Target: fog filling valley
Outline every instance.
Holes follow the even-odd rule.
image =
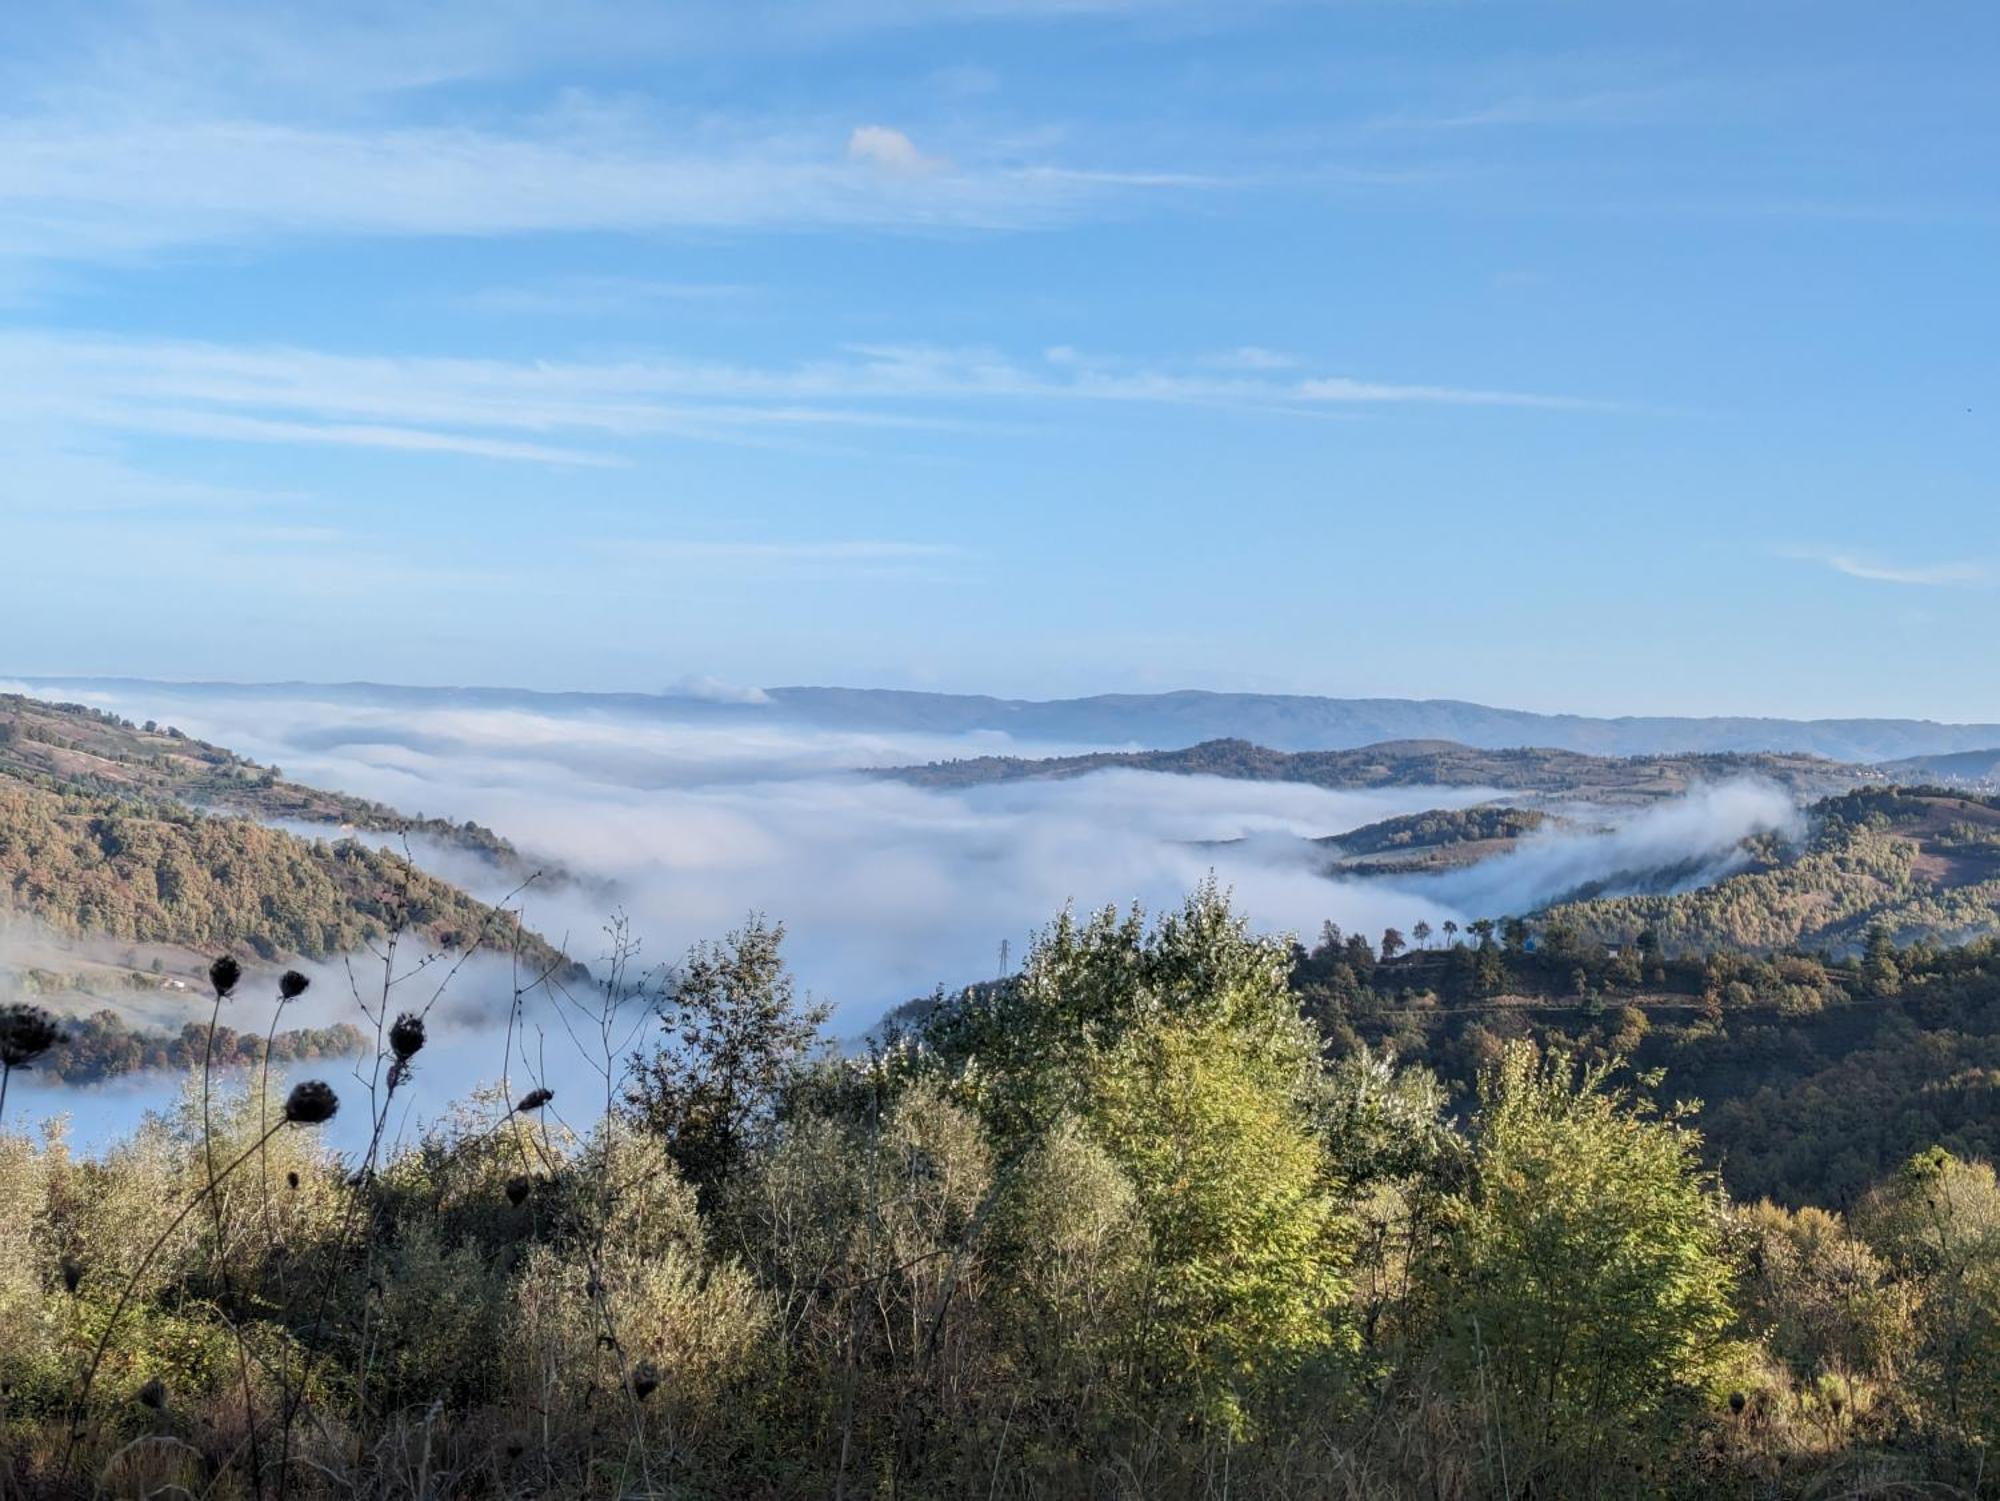
[[[1064,908],[1174,904],[1212,871],[1259,930],[1313,937],[1327,920],[1361,933],[1526,912],[1581,886],[1674,869],[1686,883],[1726,874],[1747,835],[1792,826],[1799,815],[1781,789],[1745,781],[1713,786],[1644,811],[1599,811],[1594,828],[1547,831],[1480,865],[1430,876],[1329,878],[1325,850],[1306,842],[1399,814],[1471,805],[1494,796],[1481,788],[1404,787],[1362,791],[1114,769],[1077,777],[938,791],[862,774],[862,769],[980,754],[1053,754],[1111,747],[1027,745],[991,733],[954,738],[511,710],[372,708],[314,698],[310,690],[258,698],[135,686],[114,692],[64,693],[133,720],[154,719],[282,769],[287,778],[387,802],[404,813],[477,820],[576,879],[535,884],[517,900],[527,924],[586,963],[604,954],[606,921],[623,911],[649,965],[678,960],[692,942],[724,935],[757,911],[786,926],[786,952],[802,990],[834,1007],[833,1032],[851,1040],[907,999],[995,976],[1004,942],[1017,963],[1032,932]],[[467,967],[440,1006],[409,1121],[499,1075],[511,974],[499,958]],[[32,1090],[30,1109],[72,1109],[80,1140],[109,1138],[170,1085]],[[470,854],[413,843],[418,863],[492,901],[516,884]],[[313,966],[312,1002],[285,1026],[358,1022],[343,964]],[[557,1091],[602,1090],[549,1016],[538,1014]],[[266,998],[247,987],[229,1024],[261,1029],[270,1017]],[[394,1005],[428,998],[427,978],[416,979]],[[206,1021],[206,1008],[189,999],[186,1019]],[[345,1061],[329,1077],[352,1084]]]

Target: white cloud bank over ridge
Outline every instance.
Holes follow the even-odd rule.
[[[898,1002],[994,975],[1004,940],[1018,963],[1029,934],[1069,902],[1081,909],[1138,902],[1159,911],[1213,871],[1260,930],[1313,935],[1327,919],[1359,932],[1523,911],[1588,881],[1679,864],[1722,873],[1740,839],[1794,817],[1784,793],[1760,784],[1725,784],[1626,818],[1608,836],[1548,835],[1481,866],[1437,878],[1329,880],[1313,868],[1319,853],[1302,841],[1407,811],[1476,802],[1479,789],[1416,787],[1357,792],[1115,769],[1072,780],[1010,783],[947,793],[859,775],[856,768],[989,752],[1051,753],[1079,747],[1018,744],[992,732],[959,737],[804,730],[774,720],[722,724],[452,707],[373,708],[297,695],[240,697],[153,686],[62,693],[137,718],[156,718],[285,768],[287,776],[383,799],[409,812],[474,818],[590,880],[527,893],[526,921],[586,961],[601,956],[608,917],[626,912],[651,964],[677,959],[692,942],[725,934],[755,909],[788,925],[788,954],[805,990],[835,1006],[835,1032],[853,1037]],[[459,973],[434,1017],[433,1040],[390,1128],[401,1138],[500,1072],[511,971],[497,956]],[[23,1119],[72,1112],[76,1139],[86,1150],[108,1144],[181,1088],[179,1078],[144,1078],[81,1091],[26,1082]],[[601,1087],[544,999],[528,1015],[525,1048],[580,1124]],[[314,965],[315,989],[292,1025],[356,1019],[345,965]],[[471,856],[417,846],[420,861],[492,900],[513,885]],[[344,1090],[359,1087],[342,1062],[315,1068]],[[428,998],[430,979],[398,992],[397,1006]],[[511,1070],[517,1089],[530,1072],[517,1052]],[[379,970],[359,965],[364,989]]]
[[[1420,787],[1357,791],[1117,770],[1081,777],[942,792],[856,774],[855,768],[1001,751],[1049,752],[1072,747],[1016,745],[995,734],[953,737],[804,730],[779,721],[721,724],[446,707],[388,710],[298,698],[204,698],[198,690],[128,690],[105,700],[118,713],[162,719],[286,768],[287,774],[424,812],[487,822],[529,851],[610,881],[610,898],[630,912],[654,959],[666,959],[762,910],[788,924],[802,981],[839,1007],[840,1027],[853,1032],[900,1000],[990,975],[1002,939],[1014,948],[1065,904],[1170,904],[1213,869],[1262,928],[1312,934],[1328,918],[1356,931],[1522,911],[1592,880],[1690,862],[1720,871],[1740,839],[1793,817],[1784,793],[1755,783],[1728,784],[1621,819],[1610,836],[1552,835],[1528,841],[1516,854],[1444,878],[1331,881],[1314,871],[1309,839],[1403,812],[1479,801],[1478,789]],[[589,955],[606,913],[607,891],[582,887],[530,896],[529,922]]]

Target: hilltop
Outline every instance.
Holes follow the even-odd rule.
[[[1570,821],[1542,811],[1499,804],[1485,804],[1461,810],[1436,810],[1391,818],[1312,841],[1331,855],[1328,873],[1383,875],[1421,874],[1475,863],[1511,849],[1518,840],[1548,829],[1570,826]]]
[[[1176,750],[1105,752],[1038,759],[988,756],[882,769],[879,775],[930,788],[951,789],[1014,781],[1070,778],[1110,769],[1301,783],[1333,789],[1360,789],[1403,786],[1463,786],[1600,803],[1641,804],[1680,795],[1696,784],[1752,775],[1777,783],[1798,797],[1819,796],[1882,779],[1869,769],[1799,753],[1742,752],[1604,757],[1549,747],[1489,749],[1443,740],[1388,741],[1345,750],[1286,752],[1239,739],[1219,739]]]

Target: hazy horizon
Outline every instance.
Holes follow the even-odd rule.
[[[912,694],[1042,705],[1065,704],[1110,697],[1170,698],[1177,696],[1246,697],[1356,703],[1375,702],[1462,706],[1552,719],[1573,718],[1604,721],[1745,719],[1803,723],[1851,721],[1914,722],[1950,727],[1975,727],[1990,723],[1977,716],[1954,712],[1881,714],[1829,708],[1823,712],[1733,711],[1694,705],[1647,710],[1579,709],[1557,701],[1542,703],[1523,697],[1468,698],[1423,692],[1356,694],[1234,686],[1195,682],[1143,688],[1110,686],[1071,693],[1003,693],[975,686],[959,687],[883,682],[731,682],[699,673],[655,684],[633,683],[580,684],[562,681],[438,681],[361,677],[183,677],[117,672],[0,672],[0,684],[12,682],[29,687],[69,684],[147,684],[167,689],[372,688],[417,692],[629,697],[748,707],[758,707],[761,695],[806,692]]]

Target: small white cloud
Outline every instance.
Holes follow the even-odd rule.
[[[868,163],[894,173],[909,175],[924,175],[948,169],[949,163],[944,158],[925,155],[906,133],[893,128],[877,125],[863,125],[855,128],[848,141],[847,154],[850,160]]]
[[[717,703],[759,705],[771,703],[769,696],[762,688],[728,683],[711,675],[691,674],[669,684],[661,691],[664,697],[686,699]]]

